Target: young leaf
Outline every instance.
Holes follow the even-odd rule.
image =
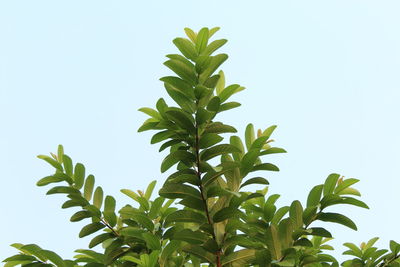
[[[95,191],[93,199],[93,205],[97,207],[99,209],[101,208],[103,200],[103,191],[101,187],[99,186],[98,186]]]
[[[88,177],[86,179],[84,187],[84,194],[83,194],[86,200],[90,201],[92,197],[93,189],[94,189],[95,177],[92,175],[88,175]]]
[[[329,194],[333,193],[335,187],[338,180],[340,176],[339,174],[330,174],[326,180],[324,184],[323,194],[324,196]]]

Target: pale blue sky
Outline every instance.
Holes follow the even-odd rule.
[[[371,210],[345,207],[338,209],[351,217],[360,228],[357,232],[338,226],[328,225],[337,238],[331,243],[337,247],[334,256],[343,252],[342,243],[349,241],[357,243],[380,235],[379,245],[386,247],[390,239],[400,240],[399,220],[400,152],[400,34],[400,1],[363,1],[347,0],[325,1],[40,1],[0,1],[0,164],[2,185],[0,194],[1,228],[0,259],[15,253],[8,245],[14,242],[33,243],[52,249],[67,258],[72,256],[74,249],[85,248],[90,238],[78,239],[78,232],[85,223],[69,223],[72,210],[60,210],[64,197],[45,196],[46,189],[35,187],[36,180],[51,173],[51,169],[34,156],[56,150],[58,143],[63,144],[67,153],[76,161],[83,162],[107,193],[117,196],[118,207],[131,201],[119,192],[120,188],[143,189],[152,180],[163,181],[166,176],[159,173],[159,165],[164,155],[158,154],[158,147],[149,145],[150,133],[136,133],[145,117],[136,110],[143,106],[154,106],[157,99],[165,94],[158,79],[169,72],[162,64],[165,54],[177,52],[170,41],[177,36],[183,36],[183,27],[221,26],[217,38],[226,38],[230,41],[222,50],[231,56],[223,68],[229,83],[240,83],[248,89],[235,97],[243,106],[222,116],[224,120],[240,129],[241,134],[249,121],[259,129],[275,124],[279,126],[274,136],[278,145],[287,149],[289,153],[270,160],[280,166],[282,172],[265,175],[271,182],[270,192],[283,194],[279,204],[284,205],[295,199],[305,200],[309,190],[315,185],[323,182],[329,173],[335,172],[362,180],[357,186]]]

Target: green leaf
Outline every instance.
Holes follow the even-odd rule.
[[[159,190],[159,195],[166,198],[184,198],[188,196],[193,197],[198,199],[202,199],[199,191],[193,187],[192,187],[188,185],[180,184],[176,184],[168,183],[170,184],[166,184]]]
[[[281,258],[281,244],[279,239],[278,232],[275,226],[276,225],[270,225],[266,232],[266,243],[271,253],[273,259],[278,260]]]
[[[148,248],[154,250],[161,250],[161,246],[159,238],[158,238],[154,235],[150,233],[146,232],[147,233],[142,233],[142,236],[146,243]]]
[[[173,239],[187,242],[191,244],[203,244],[209,237],[208,235],[200,231],[193,231],[189,229],[184,229],[174,234]]]
[[[245,131],[245,143],[248,150],[250,149],[251,145],[255,139],[255,135],[254,128],[253,124],[248,124]]]
[[[133,191],[128,189],[121,189],[120,191],[124,194],[136,201],[138,201],[138,199],[139,195]]]
[[[188,39],[182,38],[177,38],[173,40],[173,42],[175,45],[180,51],[184,56],[192,60],[194,60],[196,59],[198,55],[195,47],[192,42],[191,43]]]
[[[220,112],[228,110],[241,106],[241,104],[237,102],[228,102],[223,104],[222,104],[219,109],[219,113]]]
[[[148,215],[150,219],[154,219],[157,218],[161,208],[163,204],[165,199],[162,197],[158,197],[151,203],[151,207],[149,211]]]
[[[5,262],[22,261],[36,261],[36,258],[32,256],[28,255],[18,254],[20,255],[15,255],[7,258],[4,260],[2,261]]]
[[[209,148],[205,150],[201,153],[200,157],[202,161],[206,161],[215,157],[219,155],[230,153],[239,152],[241,151],[236,147],[230,144],[221,144],[213,147]]]
[[[357,230],[357,228],[355,224],[352,220],[345,216],[341,214],[335,213],[319,213],[317,217],[317,219],[322,220],[320,221],[332,222],[336,223],[341,224],[350,228],[354,230]]]
[[[150,198],[154,189],[155,186],[157,182],[156,180],[155,180],[151,182],[148,186],[145,192],[144,197],[148,200],[150,200]]]
[[[207,106],[207,110],[214,112],[218,112],[221,102],[219,97],[217,96],[213,96],[215,97],[211,98]]]
[[[203,51],[207,46],[208,41],[209,37],[209,29],[207,28],[202,28],[198,33],[196,39],[195,45],[198,53],[201,54]]]
[[[174,165],[180,161],[189,162],[187,163],[195,162],[196,158],[195,157],[192,153],[182,150],[178,150],[169,154],[163,161],[161,165],[161,171],[162,173],[166,171]]]
[[[57,183],[63,181],[65,181],[66,180],[62,177],[48,176],[46,177],[45,177],[39,180],[36,184],[38,186],[43,186],[47,185],[51,183]]]
[[[99,186],[98,186],[95,191],[94,194],[93,201],[93,205],[97,207],[99,209],[101,209],[102,204],[103,200],[103,189]]]
[[[209,134],[205,134],[200,137],[199,144],[199,148],[202,149],[207,148],[216,144],[217,144],[223,140],[223,139],[224,138],[217,134],[212,134],[213,133]]]
[[[186,34],[193,43],[197,42],[196,41],[196,37],[197,35],[192,29],[188,28],[184,28],[184,30]]]
[[[189,66],[181,61],[174,59],[172,59],[165,62],[164,61],[164,65],[171,69],[174,72],[180,77],[184,80],[188,82],[193,85],[197,83],[197,79],[194,68],[189,67]]]
[[[220,122],[212,122],[214,123],[210,123],[206,128],[204,132],[207,133],[218,133],[216,134],[223,133],[236,133],[237,131],[234,127],[227,125],[225,125]]]
[[[232,84],[234,85],[230,85],[223,90],[219,95],[220,99],[221,99],[221,103],[225,102],[227,100],[234,94],[244,90],[246,88],[241,86],[237,84]]]
[[[348,179],[341,181],[343,182],[338,183],[338,184],[334,191],[335,194],[338,194],[343,190],[360,181],[358,179],[350,178]]]
[[[90,224],[89,224],[83,227],[79,234],[80,239],[81,238],[91,234],[98,231],[99,230],[103,229],[105,226],[105,225],[99,222],[95,222]]]
[[[262,170],[269,171],[279,171],[279,168],[273,164],[269,163],[261,163],[263,164],[255,165],[252,170],[253,171],[258,171]]]
[[[64,154],[63,157],[63,164],[65,172],[69,177],[72,177],[73,175],[73,165],[72,161],[70,157]]]
[[[211,263],[215,262],[215,255],[209,252],[208,252],[203,248],[197,245],[188,244],[182,248],[182,250],[189,254],[194,255],[197,257],[198,257],[204,261]]]
[[[354,253],[353,255],[357,257],[361,258],[363,253],[362,253],[361,249],[356,246],[355,244],[349,243],[344,243],[343,245],[347,247]]]
[[[84,194],[83,194],[86,200],[90,201],[92,197],[94,186],[95,181],[95,177],[92,175],[88,175],[88,177],[86,179],[84,187]]]
[[[215,213],[213,217],[213,220],[215,223],[224,221],[225,220],[232,218],[237,217],[240,212],[236,207],[225,207]]]
[[[40,155],[36,156],[40,159],[41,159],[47,162],[55,168],[60,171],[63,171],[63,167],[62,166],[59,162],[48,156],[44,155]]]
[[[65,186],[57,186],[49,190],[46,194],[48,195],[61,193],[64,194],[80,194],[80,191],[74,188],[69,187]]]
[[[267,128],[267,129],[263,131],[262,136],[266,136],[267,138],[271,138],[270,137],[274,131],[277,127],[276,125],[273,125]]]
[[[220,77],[216,85],[216,92],[218,96],[219,96],[221,92],[222,92],[225,87],[225,76],[223,71],[221,69],[218,74],[219,74]]]
[[[175,110],[170,110],[166,112],[166,115],[180,127],[183,129],[187,130],[189,133],[193,133],[195,132],[195,128],[192,121],[188,118],[188,115],[184,115],[186,114],[181,111]]]
[[[50,261],[56,265],[58,267],[66,267],[66,263],[65,265],[64,261],[59,255],[52,251],[46,250],[42,250],[41,249],[40,254],[45,257]]]
[[[75,222],[83,220],[83,219],[92,217],[92,213],[88,211],[84,210],[80,211],[79,211],[72,215],[72,217],[70,219],[71,222]]]
[[[169,130],[165,130],[157,133],[151,138],[151,144],[154,144],[165,140],[169,138],[170,138],[176,134],[174,132]]]
[[[85,175],[85,168],[83,164],[79,163],[78,162],[75,166],[74,175],[74,183],[75,183],[74,187],[78,189],[81,189],[84,183]]]
[[[190,222],[200,224],[206,223],[207,221],[206,217],[204,215],[197,212],[192,211],[188,210],[178,210],[168,215],[165,220],[165,224],[168,224],[174,222]]]
[[[158,120],[162,119],[161,115],[158,112],[158,111],[151,108],[143,107],[138,110],[150,116],[155,119],[159,119]]]
[[[226,54],[219,54],[211,57],[211,60],[208,67],[200,74],[199,81],[200,83],[204,83],[218,68],[220,65],[228,59],[228,55]]]
[[[268,180],[264,179],[266,178],[260,177],[256,177],[249,179],[240,186],[240,188],[241,188],[247,185],[254,184],[260,184],[267,185],[269,184]]]
[[[194,99],[195,98],[193,86],[189,83],[177,77],[173,76],[165,76],[167,77],[162,77],[160,80],[168,84],[169,84],[172,89],[180,92],[190,99]]]
[[[251,261],[255,259],[255,252],[257,252],[253,249],[243,249],[236,251],[222,258],[221,263],[222,266],[228,265],[227,266],[239,267],[242,266],[247,266]]]
[[[307,201],[307,207],[317,206],[318,205],[321,198],[322,191],[324,187],[324,185],[320,184],[322,185],[318,185],[314,187],[313,187],[308,196]]]
[[[303,210],[302,206],[300,202],[296,200],[297,201],[293,201],[290,207],[289,213],[290,219],[292,220],[294,228],[299,228],[303,226]]]
[[[221,40],[216,40],[212,42],[206,47],[202,53],[202,55],[204,55],[209,56],[218,49],[227,43],[227,40],[225,39],[219,39]]]
[[[92,248],[105,241],[109,239],[114,238],[114,235],[110,233],[104,233],[95,237],[91,240],[89,244],[89,248]]]
[[[340,176],[339,174],[330,174],[326,180],[324,184],[323,194],[324,196],[330,194],[332,194],[336,185],[337,182]]]
[[[262,151],[260,154],[262,157],[262,155],[273,154],[283,153],[287,153],[287,151],[285,149],[277,147],[271,147],[267,149]]]

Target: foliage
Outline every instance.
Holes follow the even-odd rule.
[[[168,59],[164,64],[177,75],[160,78],[174,105],[169,106],[163,98],[157,101],[155,109],[146,107],[139,109],[150,117],[139,127],[139,132],[153,130],[152,144],[161,143],[159,151],[170,150],[161,164],[161,173],[173,170],[167,177],[156,198],[151,198],[155,184],[154,180],[144,192],[121,189],[122,193],[132,198],[136,205],[126,205],[116,212],[116,202],[113,196],[105,196],[102,187],[95,185],[95,177],[87,174],[83,164],[73,162],[60,145],[56,154],[37,156],[51,165],[56,172],[36,182],[39,187],[57,183],[46,194],[65,194],[67,199],[61,208],[80,208],[69,218],[73,222],[84,220],[88,222],[79,233],[79,237],[93,235],[87,249],[78,249],[73,260],[63,259],[56,253],[33,244],[12,244],[20,253],[4,260],[6,266],[140,266],[144,267],[207,266],[257,266],[261,267],[274,266],[339,266],[338,261],[328,253],[332,248],[328,243],[333,236],[329,230],[318,225],[320,221],[336,223],[357,230],[355,223],[345,215],[328,211],[332,206],[344,204],[367,208],[366,204],[357,198],[361,195],[353,186],[359,180],[351,178],[347,180],[335,173],[329,175],[323,183],[312,188],[305,203],[295,200],[289,206],[277,207],[276,202],[280,196],[268,194],[269,181],[262,177],[262,172],[279,171],[278,167],[268,161],[270,157],[286,150],[273,146],[271,136],[277,126],[255,131],[253,124],[247,125],[243,139],[234,134],[237,129],[218,120],[218,114],[239,107],[240,103],[231,100],[232,96],[245,88],[237,84],[227,85],[223,71],[216,72],[229,56],[214,53],[226,43],[225,39],[209,41],[219,28],[202,28],[198,33],[186,28],[187,38],[177,38],[172,41],[182,54],[167,54]],[[400,266],[400,244],[390,241],[390,251],[373,247],[376,237],[358,247],[351,243],[343,244],[349,249],[343,253],[354,257],[344,262],[341,266]],[[261,189],[254,192],[245,191],[245,186],[257,184]]]

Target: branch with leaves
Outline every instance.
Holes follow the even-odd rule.
[[[296,199],[289,206],[277,207],[280,194],[268,195],[269,181],[262,176],[262,172],[276,172],[280,169],[268,160],[273,154],[286,153],[284,149],[272,145],[274,140],[270,138],[277,126],[256,130],[252,124],[247,125],[243,139],[235,134],[237,129],[218,120],[220,113],[239,107],[240,103],[230,100],[245,88],[237,84],[227,85],[224,72],[219,69],[229,56],[216,52],[228,41],[224,39],[210,40],[220,28],[203,28],[198,32],[185,28],[187,38],[175,38],[173,42],[181,54],[168,54],[165,64],[174,74],[160,79],[172,101],[169,105],[162,97],[157,102],[155,108],[144,107],[139,110],[149,116],[138,131],[156,131],[151,140],[152,144],[161,143],[159,152],[168,151],[161,165],[161,173],[168,173],[157,198],[151,199],[156,181],[151,182],[145,191],[120,190],[133,201],[116,212],[116,200],[111,195],[104,196],[102,187],[96,186],[94,175],[87,175],[83,164],[73,162],[60,145],[57,153],[50,156],[38,156],[54,168],[54,173],[38,181],[37,186],[55,185],[46,194],[65,194],[67,199],[61,207],[79,209],[70,217],[72,222],[90,220],[79,233],[79,237],[94,235],[86,249],[78,249],[73,260],[64,259],[54,252],[44,249],[34,244],[12,244],[20,253],[4,260],[6,266],[85,266],[198,267],[202,266],[225,267],[255,266],[259,267],[280,266],[307,266],[312,267],[339,266],[337,259],[325,251],[334,250],[328,243],[333,237],[330,231],[318,225],[320,221],[340,224],[356,231],[356,224],[346,215],[327,211],[331,206],[345,204],[368,209],[366,204],[357,198],[361,194],[352,186],[359,181],[353,178],[345,179],[338,174],[330,174],[324,183],[312,188],[304,205]],[[349,249],[343,253],[355,257],[344,262],[341,266],[400,266],[400,245],[394,241],[390,241],[390,251],[373,247],[377,237],[358,247],[351,243],[343,244]],[[256,191],[244,191],[249,186],[258,186]]]

